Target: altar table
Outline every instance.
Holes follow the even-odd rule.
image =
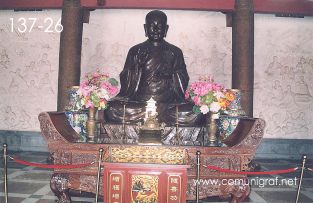
[[[208,169],[202,165],[209,165],[239,171],[250,171],[249,164],[255,155],[256,150],[263,137],[265,124],[264,120],[253,118],[242,118],[233,133],[235,135],[234,146],[230,147],[181,146],[162,145],[158,146],[149,146],[129,144],[78,143],[79,136],[73,129],[68,122],[64,112],[43,112],[39,116],[41,131],[43,136],[47,142],[51,158],[55,164],[67,164],[90,163],[95,161],[95,163],[85,168],[77,169],[54,169],[51,181],[51,188],[61,203],[71,202],[71,191],[96,192],[97,172],[97,162],[100,148],[104,149],[100,186],[100,195],[104,197],[105,202],[114,202],[113,196],[117,202],[129,203],[145,202],[140,198],[160,203],[169,202],[183,202],[196,199],[195,182],[197,170],[196,161],[196,151],[201,152],[200,161],[201,165],[200,172],[200,179],[205,180],[209,179],[218,181],[236,179],[246,180],[248,176],[220,172]],[[250,191],[249,185],[243,184],[236,185],[214,184],[199,184],[199,198],[206,198],[212,196],[231,197],[231,202],[235,203],[242,202],[248,195]],[[120,193],[113,193],[116,189],[123,186],[124,191]],[[124,182],[115,182],[123,179]],[[172,177],[175,184],[171,183]],[[178,194],[182,194],[179,199]]]

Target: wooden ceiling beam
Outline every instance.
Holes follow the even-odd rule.
[[[102,9],[111,8],[116,9],[120,8],[125,9],[169,9],[192,10],[204,10],[213,11],[232,12],[234,7],[234,0],[81,0],[82,6],[89,9]],[[254,7],[255,13],[287,14],[292,14],[309,16],[313,16],[313,1],[309,0],[254,0]],[[0,0],[0,9],[61,9],[63,0]],[[104,3],[104,5],[99,5],[100,1]]]
[[[0,9],[58,9],[62,8],[63,0],[1,0],[0,3]]]
[[[104,8],[124,8],[143,9],[147,8],[148,9],[172,9],[193,10],[198,10],[221,11],[232,11],[234,7],[234,0],[104,0]],[[82,6],[96,8],[100,7],[97,4],[97,0],[82,0]]]
[[[309,16],[313,16],[313,1],[311,0],[254,0],[254,4],[255,12],[258,13],[263,13],[282,14],[295,14]]]
[[[105,5],[101,6],[97,3],[102,1],[100,0],[81,0],[81,6],[92,9],[117,8],[121,8],[125,9],[130,8],[137,9],[135,8],[142,9],[146,8],[149,9],[177,9],[200,10],[231,11],[234,6],[234,0],[102,0]],[[61,9],[63,0],[8,0],[0,0],[0,9],[41,9]]]

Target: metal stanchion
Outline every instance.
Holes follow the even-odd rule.
[[[196,188],[196,203],[199,203],[199,191],[200,175],[200,158],[201,152],[199,151],[196,152],[197,166],[197,172],[196,177],[197,181]]]
[[[176,126],[176,137],[177,141],[179,140],[179,136],[178,131],[179,127],[178,112],[178,105],[176,105],[176,124],[175,122]],[[178,145],[179,142],[177,142],[177,145]]]
[[[304,171],[305,167],[305,165],[307,157],[306,155],[303,155],[302,160],[302,164],[300,177],[297,191],[297,195],[296,198],[295,203],[298,203],[299,199],[299,198],[301,187],[303,176]]]
[[[125,122],[126,110],[126,103],[124,103],[123,106],[123,115],[122,126],[123,132],[122,143],[124,140],[124,138],[126,142],[125,142],[127,145],[128,138],[126,134],[126,129],[125,125],[126,121]]]
[[[7,173],[7,144],[3,144],[3,150],[4,166],[4,191],[5,199],[5,203],[8,203],[8,188]]]
[[[99,189],[100,178],[101,168],[101,164],[103,155],[103,151],[104,151],[101,147],[99,150],[99,157],[98,164],[97,177],[96,192],[95,202],[98,203]]]

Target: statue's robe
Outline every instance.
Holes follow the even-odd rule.
[[[145,115],[145,110],[146,102],[152,97],[157,102],[158,122],[164,122],[169,125],[175,125],[177,117],[180,125],[198,125],[201,119],[192,112],[192,105],[185,101],[184,93],[188,85],[189,79],[182,51],[179,48],[164,41],[158,46],[154,46],[148,40],[131,48],[128,53],[124,68],[120,75],[121,88],[119,94],[109,102],[108,108],[105,112],[105,118],[108,122],[115,123],[119,123],[123,121],[124,105],[125,103],[125,122],[130,123],[142,122]],[[178,113],[175,111],[178,104]]]

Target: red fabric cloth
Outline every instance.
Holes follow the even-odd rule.
[[[81,168],[85,167],[89,165],[93,164],[93,162],[91,163],[72,164],[65,165],[47,164],[42,164],[29,162],[19,159],[15,157],[10,157],[11,159],[20,164],[30,166],[34,166],[40,168],[58,169],[66,169]]]

